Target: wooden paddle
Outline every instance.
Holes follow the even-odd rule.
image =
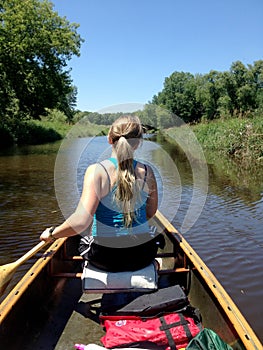
[[[39,243],[20,258],[16,261],[15,262],[0,266],[0,296],[2,295],[10,282],[17,268],[39,251],[46,245],[49,243],[42,241]]]

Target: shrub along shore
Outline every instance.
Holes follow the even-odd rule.
[[[263,120],[262,116],[254,117],[252,118],[233,118],[225,120],[219,119],[208,122],[196,124],[190,127],[203,149],[205,153],[214,153],[214,155],[218,154],[222,157],[231,158],[243,163],[263,163]],[[178,133],[178,128],[172,128],[165,130],[165,134],[172,138],[176,138],[176,133]]]

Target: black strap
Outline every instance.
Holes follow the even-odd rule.
[[[175,327],[188,325],[188,323],[185,319],[181,318],[181,314],[180,316],[180,321],[175,322],[170,324],[164,323],[164,325],[160,327],[161,328],[159,329],[164,331],[168,329],[175,328]]]
[[[144,164],[145,171],[144,182],[146,182],[147,174],[147,170],[148,172],[147,166]]]
[[[176,350],[177,348],[171,333],[170,330],[172,328],[180,326],[183,326],[186,336],[189,342],[193,337],[189,327],[189,323],[184,317],[182,313],[178,313],[179,317],[180,317],[180,321],[171,323],[172,324],[167,324],[166,320],[165,320],[164,316],[160,317],[160,321],[162,325],[160,328],[160,330],[164,331],[166,335],[171,350]]]
[[[146,165],[144,164],[143,163],[145,171],[144,180],[143,184],[142,189],[143,190],[146,183],[147,173],[148,170]]]
[[[179,313],[180,319],[184,329],[187,337],[189,341],[194,337],[192,335],[188,324],[189,324],[185,319],[183,315],[184,314]]]
[[[168,342],[169,345],[171,350],[177,350],[177,348],[171,333],[170,330],[171,326],[170,328],[168,324],[167,324],[165,319],[162,315],[162,317],[160,317],[160,321],[162,325],[160,328],[160,330],[163,330],[165,332]]]

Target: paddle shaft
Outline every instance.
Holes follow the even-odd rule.
[[[34,247],[21,257],[14,263],[18,266],[22,264],[29,259],[39,251],[46,245],[48,244],[47,242],[43,241],[41,241]]]
[[[41,241],[34,247],[15,262],[0,266],[0,296],[3,294],[14,274],[17,268],[26,261],[39,251],[46,245],[49,243],[42,241]]]

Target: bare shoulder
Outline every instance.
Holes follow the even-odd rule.
[[[94,173],[96,171],[97,165],[98,164],[92,164],[88,166],[86,170],[85,175],[89,175]]]
[[[89,165],[86,170],[85,175],[85,179],[92,178],[97,178],[103,175],[103,169],[98,163],[94,163],[94,164]]]

